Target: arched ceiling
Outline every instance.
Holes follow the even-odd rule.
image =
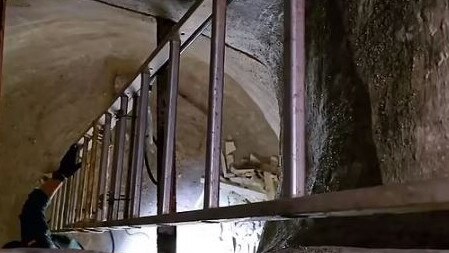
[[[127,80],[155,47],[155,22],[153,18],[111,7],[94,1],[80,0],[9,0],[7,11],[2,96],[0,103],[0,168],[2,172],[0,191],[6,193],[0,196],[0,242],[18,236],[18,214],[26,196],[43,173],[53,171],[66,147],[81,135],[91,122],[109,106],[118,91],[117,80]],[[227,52],[226,67],[228,88],[226,92],[230,103],[227,107],[234,111],[225,118],[225,134],[241,139],[241,155],[259,150],[264,155],[275,155],[278,147],[279,118],[276,93],[273,89],[276,76],[271,72],[266,59],[259,59],[229,45]],[[189,111],[204,120],[204,101],[194,91],[205,94],[207,90],[207,74],[208,50],[204,50],[208,43],[207,37],[202,36],[183,57],[184,70],[181,77],[196,82],[190,90],[189,82],[181,84],[183,115],[185,131],[192,130],[198,122],[194,120],[189,123]],[[188,4],[183,2],[176,5],[183,11]],[[187,138],[184,144],[185,151],[191,149]],[[232,136],[238,130],[238,126],[243,127],[239,135]],[[260,138],[256,138],[261,133],[267,133]],[[251,128],[251,124],[258,126]]]

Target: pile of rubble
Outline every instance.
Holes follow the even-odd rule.
[[[238,193],[242,193],[243,189],[247,189],[246,193],[256,195],[259,193],[266,195],[262,200],[271,200],[275,198],[277,188],[279,184],[279,175],[280,169],[279,160],[279,156],[261,157],[256,154],[251,154],[247,157],[236,163],[234,154],[237,149],[233,140],[227,140],[222,155],[222,168],[221,187],[236,187],[241,188]]]

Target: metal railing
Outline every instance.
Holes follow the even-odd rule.
[[[304,18],[305,0],[285,0],[285,77],[283,107],[283,141],[282,160],[284,177],[281,198],[271,201],[233,206],[219,207],[221,134],[223,102],[226,0],[206,0],[197,2],[175,26],[140,69],[134,80],[106,113],[96,121],[80,142],[83,146],[82,155],[83,169],[65,184],[55,197],[51,219],[51,230],[64,232],[77,231],[99,231],[136,226],[165,225],[175,226],[182,223],[257,219],[269,220],[302,217],[354,216],[387,213],[403,213],[436,210],[447,210],[449,206],[449,184],[447,180],[437,180],[418,183],[391,185],[305,196],[306,161],[305,156],[305,75]],[[180,54],[204,29],[211,20],[212,26],[209,103],[206,166],[203,209],[177,213],[173,207],[173,180],[175,176],[173,160],[174,149]],[[160,195],[157,215],[142,217],[140,213],[144,143],[148,102],[148,98],[153,79],[161,68],[168,68],[169,72],[167,111],[165,115],[163,148],[162,179],[158,184]],[[125,171],[125,137],[129,122],[132,127],[132,142],[129,156],[132,162]],[[123,210],[121,218],[118,210]]]

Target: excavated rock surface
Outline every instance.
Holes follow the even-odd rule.
[[[307,23],[307,60],[309,105],[309,165],[315,175],[309,179],[309,190],[314,193],[339,190],[376,184],[416,181],[447,176],[448,131],[447,127],[448,95],[447,82],[449,73],[448,68],[449,15],[448,1],[358,1],[309,1]],[[351,245],[379,247],[408,247],[443,248],[449,246],[445,243],[448,232],[446,228],[438,226],[445,215],[428,214],[419,216],[379,217],[355,219],[303,220],[271,224],[267,228],[260,251],[267,251],[303,245]]]
[[[4,77],[0,114],[1,119],[0,134],[0,166],[3,178],[0,182],[1,195],[0,243],[19,237],[18,213],[26,197],[43,173],[53,171],[65,149],[87,129],[93,120],[109,106],[123,84],[127,82],[137,68],[155,47],[155,24],[153,18],[110,7],[93,1],[11,0],[8,4]],[[233,139],[237,145],[236,160],[255,152],[263,156],[277,155],[278,151],[278,136],[279,129],[276,96],[265,88],[270,76],[265,65],[229,47],[226,54],[226,79],[224,121],[224,137]],[[191,209],[202,190],[200,179],[204,171],[208,79],[209,41],[207,37],[201,36],[185,53],[181,59],[180,95],[178,112],[177,145],[180,209]],[[145,199],[154,201],[154,188],[145,192]],[[143,213],[148,214],[154,210],[146,204]]]
[[[18,216],[26,195],[30,192],[44,172],[53,171],[68,146],[82,134],[92,121],[110,104],[115,95],[114,82],[116,77],[129,78],[155,46],[154,41],[155,24],[151,18],[114,9],[92,1],[48,0],[11,0],[7,6],[6,33],[2,95],[0,107],[0,166],[2,178],[0,182],[0,244],[12,239],[19,239],[19,224]]]
[[[368,0],[335,1],[315,0],[308,1],[307,34],[308,140],[308,162],[309,166],[308,191],[316,193],[388,183],[413,181],[447,176],[448,126],[448,91],[447,87],[449,50],[448,46],[449,18],[448,1]],[[234,0],[229,8],[227,36],[229,45],[263,66],[267,75],[257,92],[254,101],[260,108],[272,128],[278,134],[279,117],[277,104],[280,92],[282,41],[282,8],[280,0]],[[319,232],[338,233],[349,233],[351,226],[345,231],[332,230],[330,226],[340,228],[348,222],[339,219],[319,224],[308,221],[299,221],[276,223],[269,226],[264,237],[261,250],[276,250],[302,243],[298,235],[313,238],[317,244],[325,243],[325,236],[321,237]],[[29,131],[40,128],[25,117],[20,123],[8,120],[2,115],[2,126],[5,119],[11,129],[23,123],[19,139],[12,141],[15,146],[7,152],[0,153],[9,157],[21,167],[43,162],[47,148],[37,146],[30,137]],[[168,1],[106,0],[126,7],[177,20],[188,7],[191,1]],[[17,159],[17,145],[26,145],[30,159]],[[11,203],[17,210],[19,201],[9,196],[3,196],[5,203]],[[17,113],[24,113],[32,105],[22,105],[16,101]],[[35,82],[31,82],[29,92],[20,93],[25,96],[30,92],[38,92]],[[0,132],[2,138],[18,138],[16,134]],[[381,232],[387,234],[395,229],[383,225]],[[351,228],[365,226],[363,218],[360,223],[354,222]],[[6,99],[2,101],[2,108],[13,102]],[[52,149],[62,154],[61,144]],[[381,222],[371,222],[372,227],[386,224]],[[424,219],[423,224],[431,224],[433,220]],[[5,176],[12,177],[15,173],[8,171]],[[14,80],[20,75],[5,77]],[[1,212],[12,212],[3,207]],[[54,137],[49,130],[47,138]],[[70,120],[62,124],[74,124]],[[5,187],[14,187],[12,182]],[[67,138],[58,142],[69,142]],[[67,84],[66,89],[75,87]],[[68,115],[67,110],[59,113]],[[57,160],[53,154],[53,164]],[[6,63],[9,56],[6,50]],[[35,174],[28,181],[34,180]]]
[[[280,117],[278,104],[280,95],[279,82],[282,75],[281,71],[282,53],[282,8],[280,0],[267,1],[265,0],[233,0],[227,10],[226,44],[231,48],[245,55],[247,57],[239,57],[240,63],[244,68],[235,73],[243,73],[253,72],[252,74],[260,76],[260,83],[240,83],[245,86],[252,86],[251,90],[245,89],[260,108],[270,125],[279,136]],[[160,17],[171,19],[176,21],[180,19],[182,16],[195,1],[193,0],[166,0],[164,1],[152,0],[145,1],[141,0],[101,0],[112,5],[118,6]],[[210,28],[204,34],[210,37]],[[249,66],[254,67],[254,69],[247,67]]]

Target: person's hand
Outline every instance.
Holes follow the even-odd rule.
[[[62,159],[60,163],[59,169],[57,171],[53,172],[53,179],[56,179],[62,181],[74,175],[76,171],[80,169],[81,165],[81,163],[77,163],[77,158],[78,148],[77,144],[72,144]]]

